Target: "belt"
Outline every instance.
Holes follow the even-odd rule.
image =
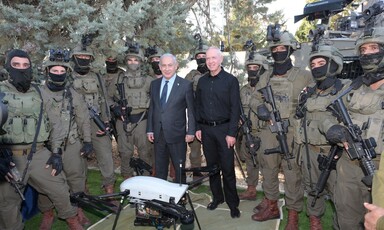
[[[29,154],[31,150],[31,145],[28,145],[24,146],[20,145],[14,146],[10,145],[9,148],[14,156],[21,156]],[[44,144],[42,143],[40,143],[36,145],[36,152],[44,148]]]
[[[147,119],[147,112],[143,117],[143,113],[145,112],[140,112],[142,113],[134,114],[130,114],[128,117],[129,121],[132,123],[137,123],[143,120]]]
[[[216,121],[210,121],[202,120],[198,123],[203,124],[210,126],[216,126],[230,122],[230,119],[224,119],[226,120]]]
[[[320,146],[308,144],[308,146],[313,152],[320,153],[329,153],[329,152],[331,148],[331,146],[326,145]]]

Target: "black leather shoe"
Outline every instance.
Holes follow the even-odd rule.
[[[236,206],[235,208],[231,208],[230,210],[230,214],[232,218],[239,218],[240,216],[240,212],[238,208]]]
[[[225,201],[221,200],[223,201],[219,201],[213,200],[212,202],[208,204],[207,209],[210,210],[215,210],[218,206],[219,205],[223,203]]]

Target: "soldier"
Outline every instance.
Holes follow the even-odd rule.
[[[152,155],[148,140],[146,138],[146,128],[147,110],[149,106],[149,96],[150,84],[153,78],[142,74],[142,65],[144,58],[142,52],[138,46],[128,48],[129,50],[125,57],[125,62],[127,66],[127,70],[116,78],[116,84],[122,84],[125,89],[125,95],[120,95],[121,91],[115,94],[115,98],[121,98],[125,97],[127,101],[127,107],[123,108],[126,114],[122,113],[122,106],[115,104],[113,111],[115,115],[118,119],[116,124],[119,135],[119,152],[121,159],[121,174],[126,179],[133,176],[133,168],[130,167],[129,162],[133,155],[135,145],[136,147],[140,158],[150,165],[152,165]]]
[[[83,229],[78,220],[76,208],[71,205],[69,197],[69,189],[64,176],[61,172],[63,166],[60,146],[52,145],[53,153],[44,147],[44,142],[48,140],[48,136],[51,135],[53,139],[57,137],[57,130],[53,129],[50,135],[50,127],[47,115],[43,106],[42,97],[37,86],[31,83],[32,79],[32,69],[30,59],[27,53],[21,50],[16,49],[8,52],[5,67],[9,74],[8,80],[4,81],[0,83],[0,92],[6,93],[2,101],[7,101],[8,109],[8,119],[4,126],[6,133],[0,137],[0,150],[3,157],[7,155],[16,166],[11,170],[17,170],[22,178],[17,178],[17,174],[13,173],[11,180],[21,186],[27,183],[34,187],[38,192],[47,196],[53,202],[58,213],[59,218],[65,219],[70,229]],[[20,210],[22,200],[10,183],[0,181],[0,229],[23,229],[24,225],[22,221]],[[47,169],[51,166],[52,170]]]
[[[339,51],[332,46],[322,45],[317,47],[309,56],[309,65],[315,82],[306,88],[299,105],[296,114],[298,118],[302,119],[299,134],[300,152],[302,152],[302,168],[304,185],[304,189],[310,193],[307,199],[307,213],[310,219],[310,230],[317,230],[322,229],[320,218],[325,214],[325,193],[316,194],[315,188],[321,172],[319,168],[318,159],[319,154],[323,154],[328,155],[332,147],[325,138],[325,134],[332,125],[339,124],[337,120],[327,108],[332,101],[342,89],[347,82],[343,82],[335,76],[341,73],[343,66],[343,57]],[[332,195],[335,182],[336,172],[332,170],[326,184],[326,191]],[[335,146],[335,155],[341,154],[339,149]],[[317,200],[317,195],[320,195]]]
[[[271,85],[273,92],[275,101],[283,122],[289,123],[287,138],[290,153],[293,153],[293,131],[296,124],[294,117],[297,104],[297,99],[302,89],[308,85],[312,80],[309,72],[293,66],[290,56],[297,47],[297,43],[292,34],[286,31],[281,32],[275,31],[280,34],[275,34],[276,39],[269,40],[268,44],[274,60],[273,69],[265,73],[260,79],[260,87]],[[288,210],[288,222],[285,229],[298,229],[298,212],[302,211],[303,203],[303,189],[301,185],[302,175],[299,167],[295,160],[290,160],[291,168],[289,170],[288,160],[282,160],[281,154],[277,153],[273,154],[260,154],[260,166],[264,182],[262,185],[265,196],[263,200],[254,209],[255,214],[251,218],[256,221],[263,221],[280,217],[279,211],[277,203],[280,195],[279,190],[279,182],[278,175],[281,164],[285,177],[285,181],[284,185],[286,205]],[[261,129],[260,137],[261,139],[261,152],[280,146],[276,138],[276,135],[269,130],[267,122]],[[270,116],[265,117],[261,117],[262,112],[257,111],[260,120],[269,121]]]
[[[198,67],[197,68],[192,70],[186,75],[185,79],[186,79],[193,82],[193,89],[195,92],[197,85],[198,81],[201,77],[201,76],[209,71],[206,65],[206,51],[208,48],[207,46],[200,44],[197,50],[196,51],[194,58]],[[191,165],[192,168],[199,167],[201,167],[202,160],[201,151],[202,145],[200,141],[195,138],[196,139],[192,142],[188,144],[190,152],[189,157]],[[204,175],[200,172],[193,172],[193,175],[194,179],[198,178],[203,176]]]
[[[87,165],[86,159],[93,151],[91,140],[91,128],[88,109],[81,95],[74,90],[70,85],[66,85],[68,77],[71,73],[72,68],[69,63],[70,59],[70,55],[68,50],[50,50],[50,54],[43,63],[44,73],[47,79],[45,85],[41,87],[41,91],[43,98],[43,102],[47,111],[48,117],[50,122],[54,128],[58,129],[59,136],[55,139],[50,137],[50,146],[59,146],[63,151],[63,170],[67,180],[71,193],[85,192]],[[39,195],[39,209],[43,214],[43,218],[39,229],[51,229],[54,219],[53,204],[47,196]],[[81,208],[78,208],[78,217],[79,221],[83,226],[87,226],[91,224]]]
[[[104,82],[100,75],[91,70],[91,62],[95,59],[90,49],[85,46],[77,46],[72,53],[72,61],[74,65],[74,71],[72,75],[73,79],[73,87],[77,93],[81,94],[89,110],[94,110],[98,116],[98,113],[105,123],[108,128],[109,126],[110,117],[109,114],[109,107],[106,100],[106,92]],[[110,194],[114,192],[114,186],[115,180],[114,167],[112,153],[112,143],[110,138],[105,133],[105,131],[100,131],[95,122],[91,121],[91,139],[93,147],[103,179],[102,184],[106,193]]]
[[[261,75],[268,69],[268,65],[266,57],[252,51],[251,51],[249,55],[245,64],[248,76],[248,84],[242,87],[240,91],[240,95],[245,114],[250,120],[252,124],[252,132],[254,136],[258,135],[259,130],[258,125],[258,121],[256,115],[256,108],[250,108],[250,102],[257,92],[257,84],[259,81]],[[244,135],[242,140],[240,148],[240,154],[246,163],[247,177],[246,181],[247,183],[247,190],[244,192],[239,194],[239,198],[242,200],[256,200],[257,193],[256,189],[259,179],[259,164],[257,159],[255,159],[255,166],[251,155],[247,151],[245,144]]]
[[[151,65],[151,69],[149,71],[149,76],[150,74],[153,78],[154,79],[160,78],[162,77],[162,73],[160,69],[159,62],[160,64],[160,58],[163,53],[163,51],[157,47],[156,46],[154,47],[150,47],[146,49],[147,62]]]
[[[374,138],[377,145],[374,149],[377,154],[381,154],[384,149],[384,139],[383,135],[384,131],[384,111],[383,107],[384,101],[384,52],[383,48],[384,42],[384,27],[378,27],[365,30],[356,43],[356,51],[359,56],[360,62],[364,72],[363,76],[353,83],[354,90],[347,94],[347,107],[354,124],[358,125],[362,131],[361,135],[363,139],[370,138]],[[350,160],[347,153],[343,153],[337,164],[336,171],[337,173],[334,197],[338,223],[340,229],[364,229],[363,223],[366,210],[362,203],[371,201],[370,189],[360,180],[365,176],[360,166],[358,160]],[[326,134],[327,139],[333,143],[340,143],[344,142],[344,146],[349,146],[345,142],[349,137],[349,132],[339,125],[335,125],[330,128]],[[378,198],[374,196],[373,203]],[[379,161],[380,155],[375,160]],[[362,84],[356,84],[360,82],[360,79]]]

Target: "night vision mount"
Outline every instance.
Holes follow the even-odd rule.
[[[268,25],[267,28],[267,41],[270,42],[276,42],[280,41],[281,33],[281,25],[277,23],[274,24],[276,25]]]
[[[69,62],[70,60],[70,51],[67,49],[50,49],[49,52],[49,60],[53,62],[55,61],[62,62]]]
[[[243,47],[243,48],[245,51],[249,51],[248,60],[253,60],[256,50],[256,46],[253,42],[253,40],[249,39],[251,40],[247,40]]]
[[[151,56],[155,55],[159,53],[158,49],[156,45],[152,46],[149,46],[149,47],[145,49],[145,54],[143,55],[147,58]]]

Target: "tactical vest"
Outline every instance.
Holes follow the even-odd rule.
[[[71,89],[67,88],[63,91],[55,92],[50,91],[45,85],[42,90],[42,94],[44,99],[44,104],[47,111],[48,117],[50,118],[50,122],[57,125],[61,127],[60,130],[60,137],[64,142],[67,137],[68,139],[68,143],[73,144],[77,141],[79,136],[77,123],[75,121],[75,111],[73,105],[73,101]]]
[[[287,119],[292,118],[295,113],[296,107],[298,103],[298,97],[300,93],[309,83],[309,79],[305,78],[307,74],[303,71],[296,67],[294,67],[288,71],[288,77],[270,77],[269,82],[272,88],[277,109],[279,110],[282,119]]]
[[[3,100],[7,102],[8,110],[8,118],[3,127],[7,134],[0,136],[0,144],[32,144],[37,130],[37,125],[39,118],[40,112],[41,98],[39,94],[33,86],[25,93],[18,92],[13,85],[12,85],[8,81],[0,82],[0,92],[4,92],[5,96]],[[37,142],[43,142],[49,139],[50,126],[45,111],[43,111],[41,125],[38,137],[37,138]]]
[[[349,110],[351,113],[351,118],[354,124],[359,125],[363,132],[361,137],[366,138],[372,137],[377,141],[377,146],[375,149],[377,154],[383,153],[384,149],[383,145],[384,139],[384,86],[382,86],[378,89],[374,91],[369,87],[362,85],[360,88],[353,92],[352,96],[348,97],[349,105]]]
[[[118,83],[124,82],[125,88],[125,93],[128,104],[133,109],[132,114],[145,111],[149,106],[150,99],[149,95],[150,85],[152,80],[150,77],[138,75],[134,76],[130,73],[126,71],[125,75],[122,74],[119,76]]]
[[[82,75],[74,74],[73,87],[76,91],[82,95],[83,95],[84,99],[87,104],[88,107],[92,107],[95,108],[99,113],[100,111],[100,106],[102,102],[102,98],[101,91],[99,84],[98,75],[97,77],[96,73],[91,72],[86,75]]]

